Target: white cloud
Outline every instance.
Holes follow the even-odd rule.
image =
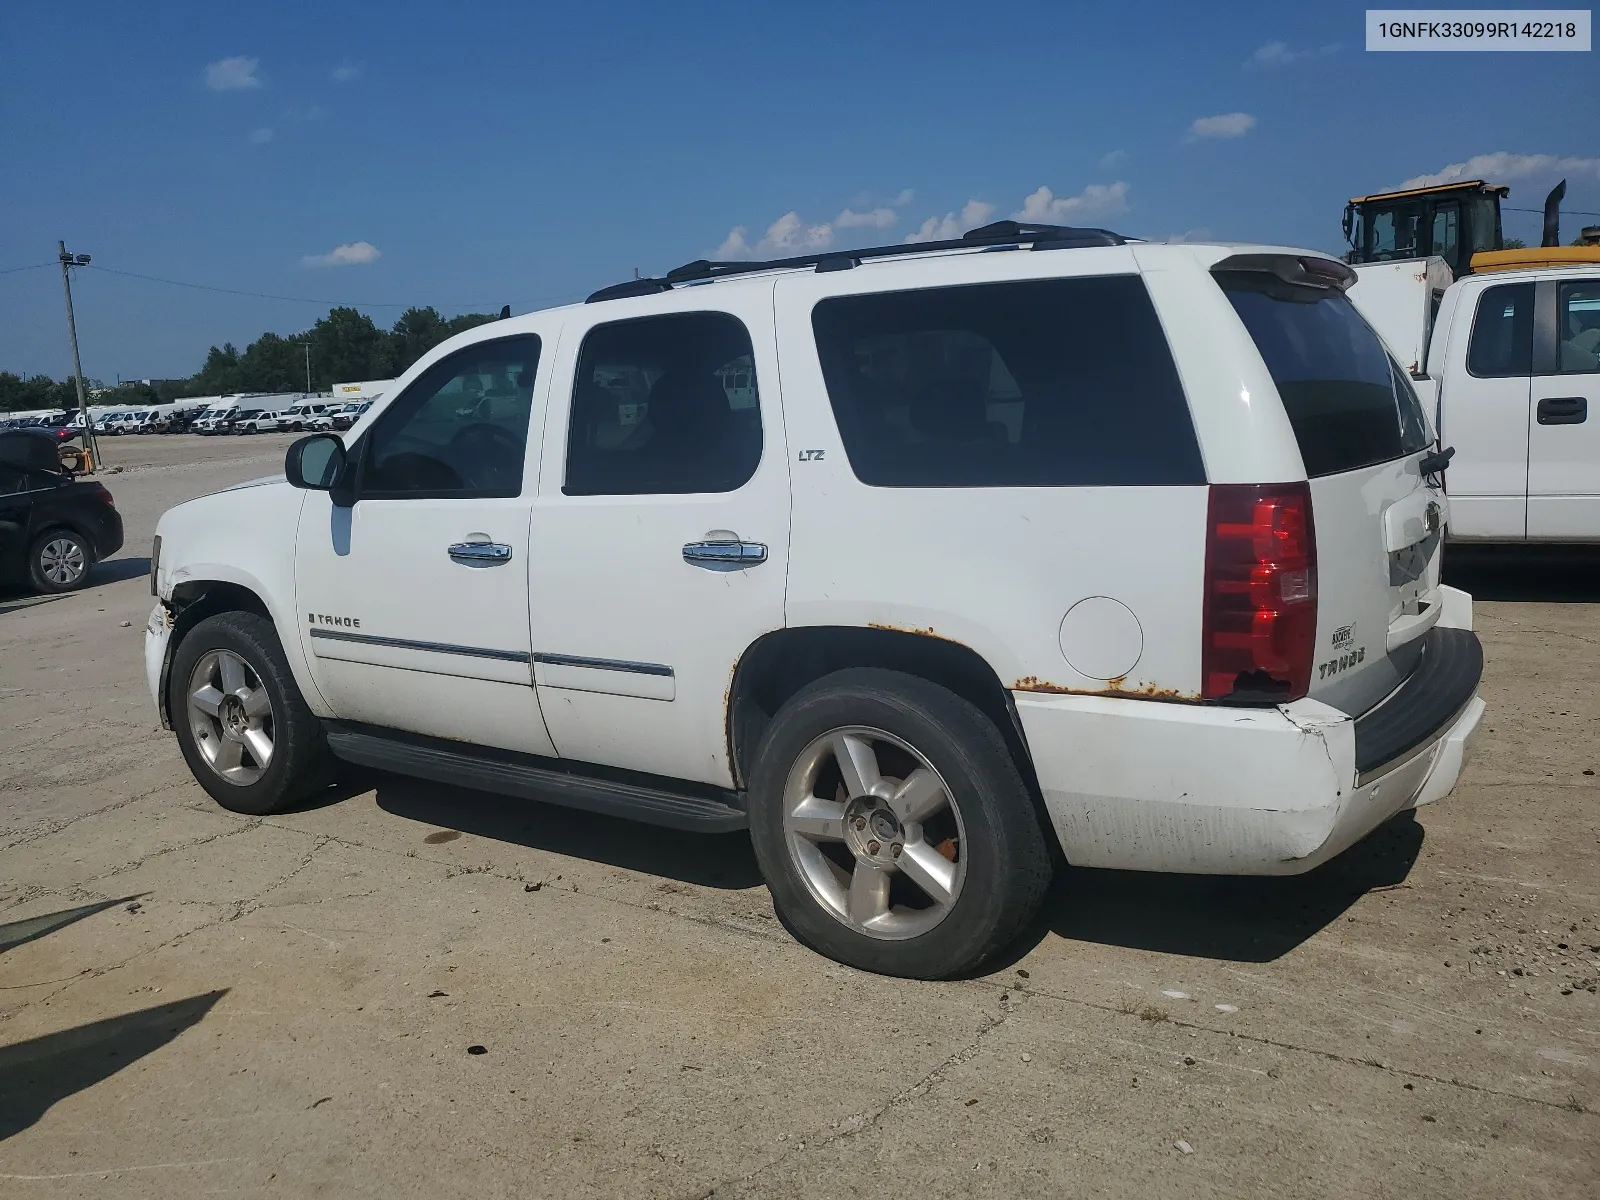
[[[1514,154],[1503,151],[1475,156],[1463,162],[1449,164],[1434,173],[1415,176],[1402,182],[1396,190],[1437,185],[1467,179],[1482,179],[1493,184],[1537,175],[1573,174],[1578,175],[1591,174],[1600,180],[1600,157],[1557,156],[1544,154]]]
[[[362,65],[345,60],[331,72],[330,77],[335,83],[347,83],[359,80],[365,72]]]
[[[792,209],[772,223],[760,240],[753,244],[747,240],[748,229],[744,226],[734,227],[715,253],[718,260],[791,257],[825,250],[833,243],[833,223],[808,224]]]
[[[869,192],[860,193],[833,220],[814,224],[803,220],[796,210],[790,210],[770,225],[762,236],[753,243],[749,240],[749,228],[743,225],[733,228],[715,252],[716,260],[789,257],[824,251],[834,245],[836,231],[855,229],[886,229],[896,224],[900,215],[896,210],[910,203],[916,194],[910,189],[904,189],[889,201],[875,201]]]
[[[325,267],[343,265],[355,265],[371,263],[380,257],[380,251],[371,243],[362,241],[338,245],[327,254],[306,256],[301,260],[304,267]]]
[[[248,136],[247,141],[252,144],[264,144],[273,140],[274,132],[271,128],[267,128],[263,127],[252,130]]]
[[[1310,49],[1292,50],[1282,41],[1271,41],[1259,47],[1245,63],[1246,67],[1257,69],[1288,66],[1305,60],[1328,56],[1337,53],[1341,48],[1341,44],[1333,43]]]
[[[1102,156],[1100,160],[1100,165],[1102,169],[1110,170],[1120,165],[1128,159],[1127,151],[1120,149],[1115,149]]]
[[[1240,137],[1249,132],[1257,123],[1255,116],[1242,112],[1236,112],[1195,119],[1191,126],[1188,140],[1192,141],[1203,138],[1214,139],[1224,139]]]
[[[890,207],[878,207],[867,211],[859,211],[849,208],[842,211],[835,219],[833,223],[837,229],[858,228],[886,228],[896,223],[899,215]]]
[[[1069,218],[1079,220],[1091,217],[1121,213],[1127,210],[1126,197],[1129,185],[1124,181],[1119,180],[1107,185],[1090,184],[1075,196],[1056,197],[1048,186],[1042,186],[1025,198],[1022,209],[1012,214],[1014,220],[1035,223],[1058,223]]]
[[[958,238],[967,231],[986,223],[994,210],[994,205],[973,198],[967,202],[959,212],[948,212],[943,217],[933,216],[926,219],[918,229],[905,238],[906,243],[952,240]]]
[[[206,87],[215,91],[250,89],[261,87],[258,58],[243,56],[233,56],[214,61],[204,68],[203,79]]]

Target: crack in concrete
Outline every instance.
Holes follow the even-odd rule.
[[[1390,1064],[1374,1058],[1363,1058],[1265,1036],[1215,1028],[1169,1016],[1168,1021],[1173,1027],[1247,1041],[1256,1044],[1311,1055],[1330,1062],[1377,1069],[1402,1078],[1427,1082],[1491,1096],[1519,1101],[1541,1107],[1599,1117],[1597,1112],[1584,1108],[1574,1109],[1571,1101],[1554,1101],[1498,1089],[1455,1078],[1447,1078]],[[1020,987],[1022,994],[1056,1001],[1119,1016],[1131,1015],[1114,1006],[1048,992],[1030,987]]]
[[[163,792],[187,786],[189,781],[181,781],[176,783],[170,782],[159,784],[146,791],[135,794],[96,809],[59,821],[46,821],[25,831],[14,840],[0,845],[0,852],[11,850],[63,831],[83,820],[115,811]]]
[[[137,951],[125,958],[110,964],[87,969],[44,996],[32,999],[14,1009],[0,1014],[0,1024],[35,1004],[49,1002],[73,986],[86,980],[97,979],[123,968],[144,957],[173,947],[197,934],[233,921],[256,910],[261,899],[305,869],[320,850],[333,839],[327,836],[307,835],[318,838],[300,862],[253,896],[229,903],[228,911],[156,944]],[[251,817],[234,829],[203,839],[208,841],[259,828],[267,822]],[[105,896],[94,896],[95,900],[110,898]]]
[[[793,1144],[751,1172],[719,1183],[694,1193],[694,1200],[717,1200],[725,1196],[732,1200],[736,1193],[723,1189],[735,1188],[742,1193],[759,1178],[797,1155],[825,1148],[875,1128],[891,1113],[908,1105],[928,1094],[956,1068],[970,1061],[979,1054],[989,1036],[1024,1006],[1029,993],[1022,991],[995,1016],[986,1014],[971,1040],[910,1085],[893,1094],[881,1104],[838,1120],[829,1131],[798,1135]]]
[[[171,854],[200,847],[227,838],[250,832],[260,826],[260,820],[250,820],[243,824],[189,841],[154,850],[130,862],[122,864],[106,872],[83,881],[78,886],[96,883],[135,870],[153,860]]]

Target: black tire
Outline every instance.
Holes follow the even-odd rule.
[[[188,631],[175,649],[170,671],[168,698],[169,710],[182,752],[197,781],[224,809],[250,815],[266,815],[288,808],[328,786],[335,778],[335,765],[318,718],[310,711],[294,680],[273,623],[256,613],[232,611],[205,618]],[[214,651],[227,651],[241,658],[265,689],[271,703],[273,748],[268,766],[253,783],[235,783],[219,775],[200,750],[189,716],[188,687],[199,661]]]
[[[93,548],[88,539],[68,528],[59,527],[45,531],[35,538],[28,551],[27,566],[29,581],[36,591],[46,594],[60,594],[75,590],[85,585],[96,559]],[[64,578],[61,567],[52,565],[61,561],[58,548],[64,544],[70,545],[82,559],[82,570],[76,574]]]
[[[1050,844],[1025,783],[1001,733],[977,707],[946,689],[912,675],[875,668],[852,668],[818,679],[791,698],[771,721],[758,748],[748,793],[752,843],[781,921],[800,942],[841,963],[880,974],[926,979],[967,975],[1014,940],[1038,910],[1053,878]],[[881,730],[914,748],[944,780],[964,822],[965,880],[947,915],[929,930],[901,940],[883,940],[852,927],[817,899],[791,854],[783,823],[785,794],[791,768],[816,739],[833,730],[852,726]]]

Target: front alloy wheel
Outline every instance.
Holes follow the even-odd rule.
[[[814,739],[791,767],[785,794],[784,829],[791,860],[814,897],[837,919],[861,933],[884,941],[917,937],[943,921],[959,898],[965,878],[962,817],[947,785],[926,757],[902,740],[882,730],[855,726],[832,730]]]
[[[266,687],[242,657],[227,649],[216,649],[203,654],[192,671],[187,692],[187,719],[201,758],[221,779],[244,787],[256,783],[270,766],[274,752],[274,724],[272,704]]]

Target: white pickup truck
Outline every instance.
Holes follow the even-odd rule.
[[[1450,503],[1449,540],[1461,542],[1600,542],[1600,416],[1590,420],[1590,408],[1600,404],[1600,247],[1562,247],[1497,253],[1475,273],[1451,284],[1442,260],[1430,259],[1357,268],[1358,281],[1348,294],[1410,372],[1434,422],[1441,446],[1455,449],[1445,481]]]

